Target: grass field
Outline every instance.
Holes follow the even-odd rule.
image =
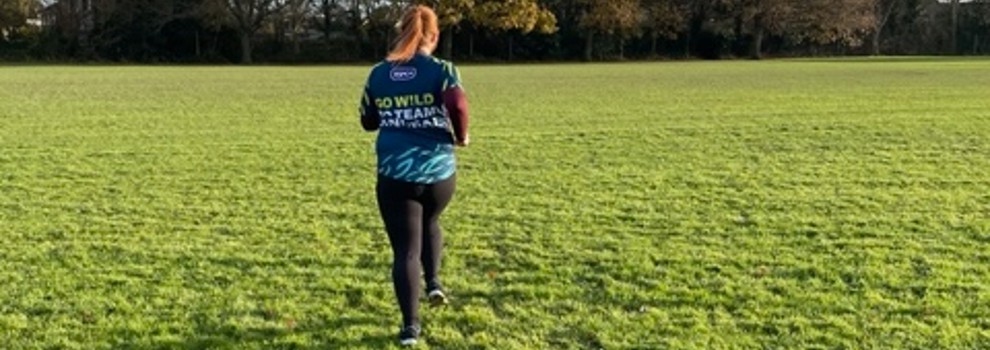
[[[473,109],[473,146],[460,152],[459,192],[444,219],[447,247],[442,275],[453,297],[450,308],[423,310],[426,349],[988,349],[990,340],[990,60],[889,60],[682,62],[599,65],[462,66]],[[390,283],[390,253],[374,201],[373,135],[360,131],[355,105],[368,67],[0,67],[0,349],[393,349],[399,320]]]

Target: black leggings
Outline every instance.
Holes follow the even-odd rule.
[[[456,180],[454,176],[435,184],[427,185],[409,183],[379,176],[376,188],[377,198],[381,215],[390,241],[393,253],[392,277],[395,291],[402,314],[404,327],[419,323],[418,312],[421,265],[427,283],[437,282],[441,259],[442,235],[439,223],[439,217],[453,196]]]

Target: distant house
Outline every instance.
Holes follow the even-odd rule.
[[[56,27],[69,31],[74,31],[81,35],[89,32],[94,28],[93,7],[93,0],[61,0],[45,7],[41,12],[40,25],[47,28]]]
[[[53,27],[56,25],[58,16],[57,13],[60,7],[60,3],[56,2],[43,8],[40,13],[41,26],[47,28]]]

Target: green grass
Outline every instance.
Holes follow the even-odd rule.
[[[447,241],[442,275],[454,299],[450,308],[423,310],[426,349],[987,349],[990,342],[990,60],[923,60],[868,61],[679,62],[648,64],[461,67],[473,108],[473,146],[460,152],[458,192],[444,219]],[[0,67],[0,349],[392,349],[399,319],[389,278],[390,253],[374,201],[373,135],[361,132],[355,113],[367,67]]]

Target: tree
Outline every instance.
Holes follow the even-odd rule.
[[[796,36],[817,44],[825,44],[840,43],[846,46],[855,47],[862,45],[864,36],[877,27],[876,7],[872,0],[807,0],[802,4],[798,13],[795,17],[801,25],[793,27],[791,36]]]
[[[333,39],[334,33],[344,30],[346,27],[344,20],[346,10],[342,4],[342,0],[316,0],[316,10],[319,14],[319,23],[318,28],[322,33],[327,47],[331,47],[334,41]]]
[[[794,19],[796,15],[796,5],[803,0],[740,0],[734,4],[740,25],[741,33],[750,35],[749,58],[758,59],[762,57],[763,45],[765,38],[770,35],[778,35],[787,33],[790,25],[794,24]]]
[[[155,61],[173,55],[164,44],[169,39],[162,31],[166,26],[180,20],[195,18],[198,14],[199,0],[138,0],[124,1],[123,0],[94,1],[90,43],[94,51],[99,57],[122,60]]]
[[[104,19],[108,9],[115,3],[111,0],[95,0],[91,1],[57,1],[52,3],[50,8],[45,10],[54,15],[55,21],[51,25],[58,36],[66,42],[67,48],[57,47],[57,51],[68,53],[77,58],[92,58],[92,47],[90,43],[90,35],[96,24]]]
[[[453,49],[453,35],[459,27],[462,21],[468,18],[475,5],[476,0],[418,0],[412,2],[415,4],[423,4],[432,7],[435,11],[438,17],[439,25],[441,30],[442,50],[443,57],[451,58]]]
[[[362,26],[362,31],[369,34],[369,40],[372,41],[372,53],[374,57],[382,57],[390,50],[393,43],[391,38],[396,31],[396,24],[401,18],[404,8],[403,4],[396,2],[388,2],[369,8],[367,13],[363,15]],[[381,48],[383,52],[379,52]]]
[[[984,46],[981,46],[983,42],[990,38],[990,1],[984,1],[978,4],[977,13],[977,21],[979,25],[976,33],[974,36],[974,46],[973,51],[978,54],[987,50]]]
[[[646,18],[642,23],[645,31],[650,34],[651,44],[651,55],[659,55],[657,41],[662,38],[667,39],[675,39],[684,31],[687,24],[688,10],[687,6],[678,3],[673,0],[642,0],[643,11],[645,10]]]
[[[538,4],[536,0],[479,0],[471,15],[472,21],[480,25],[503,33],[517,29],[523,33],[528,33],[534,30],[544,33],[551,33],[556,30],[556,20],[553,13]],[[513,60],[513,36],[508,34],[508,59]]]
[[[915,2],[915,9],[908,20],[912,31],[901,40],[909,41],[913,41],[905,45],[913,48],[912,53],[921,53],[930,54],[945,53],[945,51],[951,49],[947,44],[948,38],[951,34],[950,19],[945,18],[944,10],[945,5],[934,0],[919,0]]]
[[[960,0],[951,0],[951,21],[950,25],[951,37],[950,41],[951,51],[952,54],[959,54],[959,42],[958,38],[959,26],[959,20]]]
[[[644,19],[641,14],[638,0],[581,0],[585,6],[578,25],[585,33],[585,45],[584,58],[589,62],[593,57],[595,35],[599,33],[611,35],[617,34],[623,39],[636,33]]]
[[[222,10],[221,14],[209,16],[230,24],[238,33],[240,40],[242,63],[252,63],[252,38],[272,16],[280,12],[289,4],[289,0],[207,0],[211,1],[218,1],[220,6],[214,6],[208,7],[214,11]]]
[[[903,0],[870,0],[873,7],[872,12],[874,16],[871,38],[871,53],[874,55],[881,55],[881,37],[884,30],[890,21],[895,10],[904,5],[905,1]]]
[[[685,54],[689,56],[693,54],[708,58],[721,58],[723,40],[729,38],[738,38],[742,30],[740,20],[740,16],[736,14],[736,0],[675,0],[685,11],[687,24],[684,32]]]
[[[300,43],[300,36],[304,33],[307,19],[311,16],[311,12],[313,8],[313,0],[286,0],[285,12],[283,10],[283,25],[290,39],[291,51],[294,56],[298,56],[301,52]]]
[[[474,54],[475,41],[499,51],[486,50],[482,54],[516,58],[524,48],[529,55],[550,55],[557,59],[600,57],[616,53],[620,58],[633,49],[638,56],[682,54],[715,59],[730,53],[757,58],[773,50],[786,55],[828,48],[840,52],[866,45],[862,53],[927,54],[958,52],[986,53],[990,47],[990,0],[539,0],[20,0],[0,0],[0,50],[13,50],[40,58],[103,59],[125,61],[176,61],[192,59],[251,61],[259,59],[299,60],[310,37],[302,35],[309,29],[321,30],[324,60],[375,59],[390,47],[396,34],[395,25],[405,6],[416,3],[427,4],[436,10],[442,31],[439,55],[448,57],[461,52]],[[26,19],[36,17],[26,5],[43,4],[46,26],[32,36]],[[252,50],[262,39],[275,38],[275,50]],[[456,34],[464,34],[465,49],[454,48]],[[660,43],[677,40],[684,49],[663,47]],[[643,36],[642,45],[625,45],[625,41]],[[530,32],[551,32],[555,35],[537,35]],[[200,56],[201,48],[211,54]]]

